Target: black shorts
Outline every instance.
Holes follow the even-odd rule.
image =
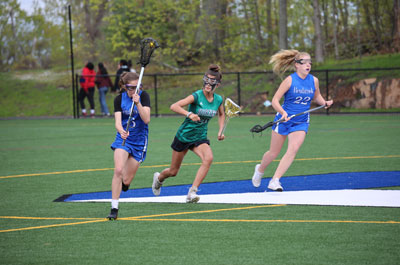
[[[193,148],[198,146],[204,143],[210,145],[210,141],[207,139],[196,141],[197,142],[184,143],[178,140],[176,136],[175,136],[173,141],[171,145],[171,147],[174,151],[181,152],[188,149],[192,150]]]

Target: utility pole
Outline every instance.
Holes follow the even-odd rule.
[[[72,83],[72,87],[73,113],[74,118],[78,118],[78,115],[76,109],[76,99],[75,90],[76,92],[75,85],[74,63],[73,44],[72,30],[71,13],[71,7],[72,6],[68,5],[68,14],[69,24],[70,42],[70,49],[71,67]]]

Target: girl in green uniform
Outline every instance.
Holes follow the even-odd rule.
[[[213,154],[210,146],[210,142],[207,138],[208,122],[214,116],[218,113],[218,121],[219,125],[218,140],[224,140],[224,136],[222,132],[225,116],[222,102],[223,98],[219,95],[214,93],[221,82],[222,76],[219,65],[211,64],[208,69],[203,78],[203,89],[199,90],[171,105],[170,109],[175,112],[186,116],[185,120],[179,128],[171,145],[172,150],[172,159],[170,167],[163,170],[161,173],[157,172],[154,174],[152,188],[154,195],[158,196],[161,191],[161,187],[165,179],[171,177],[176,176],[179,170],[184,157],[187,153],[189,149],[201,158],[202,163],[196,174],[194,181],[187,195],[186,202],[191,203],[195,203],[199,201],[199,197],[197,193],[198,188],[206,176],[213,160]],[[189,104],[188,110],[183,109]]]

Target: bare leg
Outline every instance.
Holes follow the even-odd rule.
[[[173,150],[172,154],[172,158],[170,167],[163,170],[160,174],[158,178],[160,182],[162,182],[167,178],[171,177],[172,176],[176,176],[179,171],[180,167],[184,157],[188,151],[189,150],[185,150],[181,152],[176,152],[178,151]]]
[[[297,132],[290,133],[288,137],[288,148],[285,154],[282,158],[278,166],[273,177],[275,179],[279,179],[283,176],[294,160],[299,149],[303,143],[306,135],[305,131],[295,131]]]
[[[123,176],[125,169],[126,162],[128,161],[129,155],[125,150],[121,149],[115,149],[114,154],[114,164],[115,168],[114,169],[114,173],[112,181],[112,199],[114,200],[118,200],[120,196],[122,185]]]
[[[195,180],[194,181],[192,185],[192,187],[199,187],[202,182],[206,176],[211,166],[213,159],[213,154],[211,149],[209,145],[207,144],[202,144],[198,146],[194,148],[193,147],[193,152],[201,158],[202,162],[202,163],[196,174]]]
[[[264,173],[265,170],[268,165],[278,156],[287,137],[286,135],[281,135],[277,133],[274,131],[272,131],[270,143],[270,149],[266,152],[264,154],[259,168],[258,169],[259,173]]]
[[[124,168],[123,179],[123,183],[126,185],[130,185],[133,180],[140,165],[141,164],[137,161],[131,156],[129,156]]]

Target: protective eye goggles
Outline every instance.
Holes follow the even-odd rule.
[[[218,84],[219,82],[220,81],[214,78],[210,78],[206,75],[204,75],[203,80],[205,84],[208,84],[212,86]]]
[[[312,63],[311,59],[298,59],[300,60],[295,60],[295,62],[301,64],[302,65],[308,63],[311,65],[312,65]]]
[[[128,84],[125,85],[125,86],[127,90],[131,91],[132,90],[136,90],[137,86]],[[141,89],[142,87],[142,83],[139,88]]]

